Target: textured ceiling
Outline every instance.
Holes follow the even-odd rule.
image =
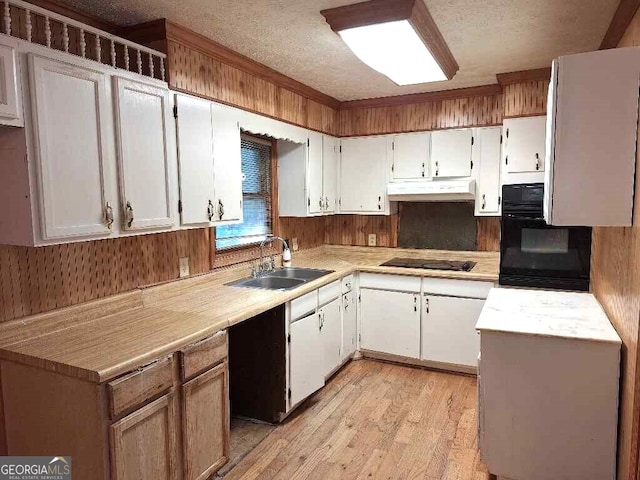
[[[494,74],[549,66],[552,59],[560,55],[597,49],[616,10],[619,0],[424,0],[461,69],[451,81],[400,87],[359,61],[325,22],[320,10],[357,2],[350,0],[114,0],[64,0],[95,16],[122,25],[130,25],[163,17],[193,30],[322,92],[341,100],[360,99],[482,85],[497,82]]]

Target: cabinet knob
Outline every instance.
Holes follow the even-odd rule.
[[[213,204],[211,200],[208,201],[207,210],[207,216],[209,221],[212,221],[214,214],[214,208]]]
[[[322,211],[324,208],[323,198],[321,197],[320,196],[319,202],[319,206]]]
[[[484,193],[482,196],[482,207],[480,208],[485,209],[486,207],[486,196]]]
[[[131,228],[134,220],[134,210],[131,203],[128,200],[126,203],[125,214],[125,218],[126,224],[128,228]]]
[[[435,163],[436,170],[435,171],[435,176],[438,176],[439,174],[439,163],[437,160]]]
[[[539,158],[539,154],[537,153],[535,154],[536,160],[536,171],[538,171],[540,166]]]
[[[218,204],[218,212],[219,218],[221,221],[224,215],[224,205],[221,199],[219,199]]]
[[[114,222],[113,209],[110,203],[111,202],[106,202],[105,211],[105,222],[108,229],[111,230]]]

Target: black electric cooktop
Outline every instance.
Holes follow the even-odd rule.
[[[439,270],[462,271],[469,272],[476,264],[476,262],[470,261],[452,261],[435,259],[431,260],[408,258],[403,258],[397,257],[379,265],[382,266],[386,266],[407,268],[428,269]]]

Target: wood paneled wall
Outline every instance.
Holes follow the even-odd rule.
[[[542,115],[546,115],[546,110],[549,81],[540,80],[536,81],[529,81],[505,85],[503,90],[504,106],[504,117],[509,118],[525,116]]]
[[[397,247],[398,243],[398,223],[399,219],[397,214],[387,216],[369,215],[338,215],[325,217],[325,229],[324,242],[328,244],[343,245],[368,246],[368,234],[376,234],[376,240],[377,246],[386,247]]]
[[[621,364],[621,375],[618,444],[618,480],[635,480],[640,478],[638,460],[640,444],[639,440],[640,404],[640,371],[638,367],[639,353],[638,349],[640,317],[640,195],[635,195],[633,227],[624,228],[614,227],[594,227],[593,236],[591,274],[591,284],[593,292],[602,305],[623,342]],[[636,14],[621,41],[619,47],[640,46],[640,14]],[[640,184],[640,166],[637,160],[636,177],[636,189]]]
[[[132,290],[136,288],[179,278],[179,258],[189,256],[191,275],[209,271],[209,229],[194,229],[181,231],[35,248],[20,247],[0,245],[0,322],[6,321],[111,295]]]

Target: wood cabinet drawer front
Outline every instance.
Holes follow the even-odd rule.
[[[310,313],[315,312],[318,306],[318,291],[315,290],[295,299],[290,302],[291,316],[291,322],[292,322],[304,317]]]
[[[486,299],[489,292],[494,286],[492,282],[469,280],[430,278],[423,278],[423,292],[426,294],[431,294],[460,297]]]
[[[360,287],[393,291],[420,293],[421,277],[417,276],[409,276],[386,274],[364,273],[360,275]]]
[[[318,295],[318,305],[322,306],[328,303],[341,296],[341,281],[336,281],[319,288]]]
[[[172,357],[167,357],[156,362],[108,383],[108,389],[111,417],[115,418],[150,399],[170,389],[173,383],[173,361]]]
[[[186,347],[180,350],[181,372],[183,380],[191,377],[213,366],[227,358],[228,347],[227,346],[227,331],[221,331],[214,335],[201,341]]]

